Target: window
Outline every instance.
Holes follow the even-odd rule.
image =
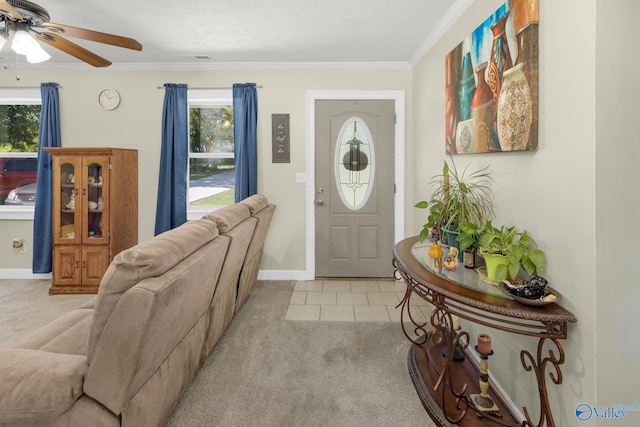
[[[352,117],[345,122],[339,134],[335,150],[335,179],[339,195],[344,205],[352,211],[360,210],[368,201],[372,191],[375,174],[375,152],[371,133],[365,122],[358,117]]]
[[[21,207],[32,212],[36,196],[37,156],[39,127],[41,107],[41,96],[39,90],[0,90],[0,211],[9,212]]]
[[[188,208],[189,212],[210,211],[216,207],[229,205],[234,203],[235,193],[235,165],[234,152],[232,90],[188,90],[189,116],[189,131]]]

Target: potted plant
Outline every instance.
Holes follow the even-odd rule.
[[[457,231],[458,231],[458,235],[457,239],[460,251],[463,252],[463,265],[468,268],[475,268],[476,264],[475,260],[476,254],[480,246],[480,242],[482,234],[479,226],[475,223],[470,222],[465,219],[459,220]]]
[[[421,242],[427,237],[432,227],[437,226],[444,235],[442,240],[447,244],[455,246],[459,249],[456,233],[460,222],[465,221],[476,224],[482,224],[494,215],[493,204],[493,196],[491,171],[488,166],[470,172],[467,165],[461,172],[457,167],[451,156],[451,168],[446,160],[444,164],[442,174],[434,175],[430,182],[433,192],[430,199],[418,202],[415,207],[423,209],[429,209],[429,215],[420,233]],[[461,258],[463,251],[459,251]]]
[[[487,267],[487,278],[493,282],[500,282],[506,279],[515,279],[522,268],[530,276],[536,276],[543,270],[546,264],[546,257],[543,251],[537,247],[535,242],[526,231],[519,231],[515,226],[507,227],[503,225],[499,228],[495,227],[489,219],[485,224],[480,233],[479,251],[485,260]]]

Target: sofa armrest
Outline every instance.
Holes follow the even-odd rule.
[[[32,421],[61,414],[68,410],[82,394],[84,378],[88,367],[86,356],[52,353],[40,350],[11,348],[0,349],[0,424]]]

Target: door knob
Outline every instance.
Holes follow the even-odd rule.
[[[317,190],[318,195],[319,194],[322,194],[324,192],[323,188],[319,187]]]
[[[318,206],[322,206],[324,205],[324,201],[321,199],[316,199],[315,203],[317,207]]]

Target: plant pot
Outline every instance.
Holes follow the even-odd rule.
[[[487,277],[489,281],[493,282],[497,282],[496,277],[496,271],[499,265],[509,266],[509,260],[506,256],[502,255],[494,254],[489,254],[481,252],[481,254],[485,261],[487,272]]]
[[[474,250],[465,249],[465,251],[463,251],[463,263],[464,267],[472,269],[476,267],[476,263],[475,259],[476,255],[476,251]]]
[[[443,227],[442,231],[445,233],[446,237],[446,244],[450,246],[455,247],[458,251],[458,261],[461,262],[463,261],[463,252],[459,250],[460,248],[460,245],[457,239],[459,234],[459,232],[455,230],[449,229],[444,229]]]

